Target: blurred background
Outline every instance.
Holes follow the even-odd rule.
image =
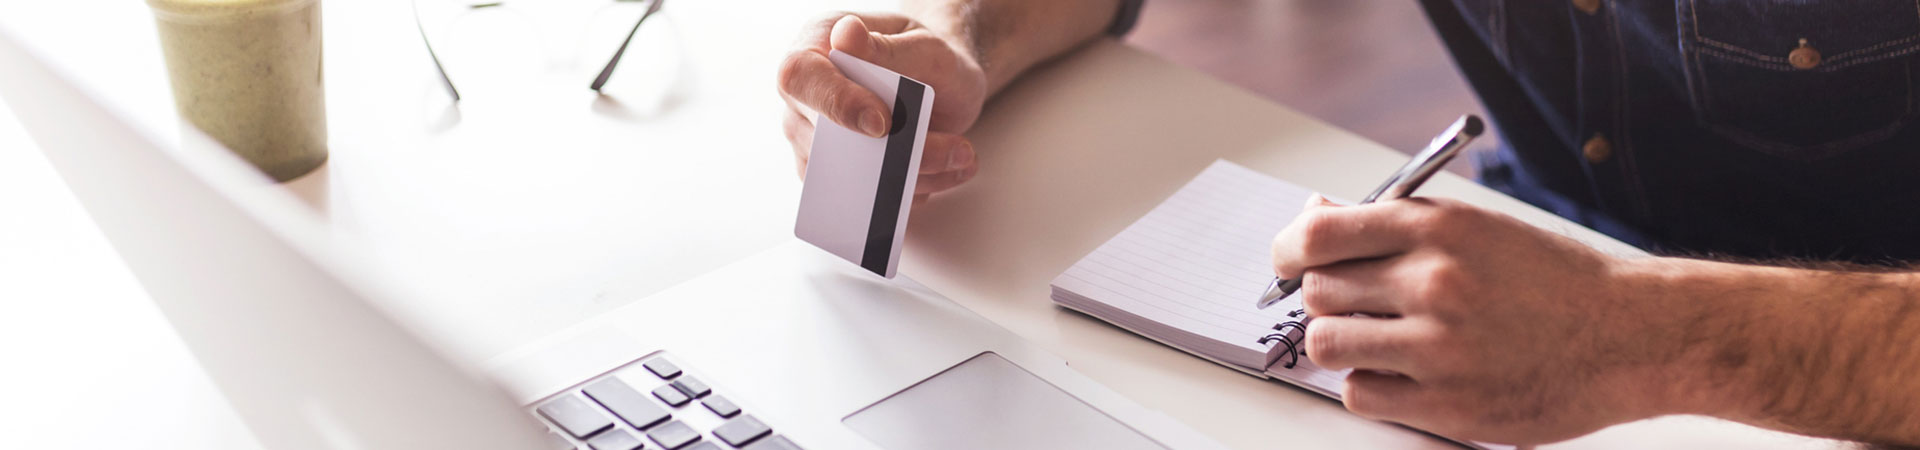
[[[1405,153],[1417,152],[1432,136],[1462,113],[1485,114],[1416,1],[1288,0],[1147,0],[1139,24],[1126,41],[1166,59],[1185,65]],[[1470,152],[1489,151],[1497,145],[1497,134],[1489,134],[1476,141]],[[1457,158],[1448,169],[1463,175],[1473,175],[1469,157]]]

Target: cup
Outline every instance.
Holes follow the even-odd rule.
[[[328,156],[323,77],[320,4],[318,0],[148,0],[156,19],[177,108],[182,119],[208,135],[277,181],[292,180],[324,164]]]

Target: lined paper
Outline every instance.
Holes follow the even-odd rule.
[[[1271,239],[1300,212],[1312,192],[1230,162],[1216,161],[1186,186],[1053,280],[1057,301],[1098,317],[1109,308],[1135,317],[1100,317],[1129,329],[1220,362],[1256,372],[1263,371],[1269,345],[1257,342],[1277,324],[1294,319],[1286,314],[1301,307],[1293,297],[1262,311],[1253,305],[1273,278],[1270,250]],[[1344,373],[1317,369],[1303,356],[1299,368],[1284,371],[1276,364],[1274,374],[1328,395],[1337,395]]]

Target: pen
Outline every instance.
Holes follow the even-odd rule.
[[[1455,155],[1484,130],[1483,122],[1476,116],[1470,114],[1462,116],[1430,142],[1428,146],[1402,167],[1358,204],[1369,204],[1381,199],[1391,200],[1408,197],[1426,181],[1452,159]],[[1264,309],[1298,290],[1302,284],[1302,278],[1284,279],[1276,277],[1256,304],[1257,308]]]

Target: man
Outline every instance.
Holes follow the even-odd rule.
[[[1656,252],[1776,264],[1720,262],[1707,258],[1616,258],[1494,212],[1448,200],[1417,198],[1342,208],[1317,200],[1272,242],[1276,275],[1305,278],[1303,301],[1316,320],[1307,332],[1308,356],[1325,368],[1353,368],[1342,400],[1356,413],[1472,440],[1536,444],[1572,438],[1609,425],[1666,414],[1702,414],[1798,433],[1880,443],[1920,445],[1920,275],[1894,266],[1920,259],[1920,134],[1903,126],[1915,115],[1911,54],[1920,50],[1920,10],[1911,1],[1609,0],[1427,0],[1422,3],[1509,144],[1483,170],[1483,183]],[[838,74],[825,57],[832,47],[930,83],[938,92],[916,200],[963,183],[977,173],[976,152],[964,136],[986,100],[1027,69],[1101,35],[1124,33],[1139,8],[1130,0],[926,0],[910,4],[907,14],[852,14],[823,21],[808,30],[779,73],[780,91],[792,108],[784,126],[804,174],[814,113],[878,137],[887,129],[887,105]]]

